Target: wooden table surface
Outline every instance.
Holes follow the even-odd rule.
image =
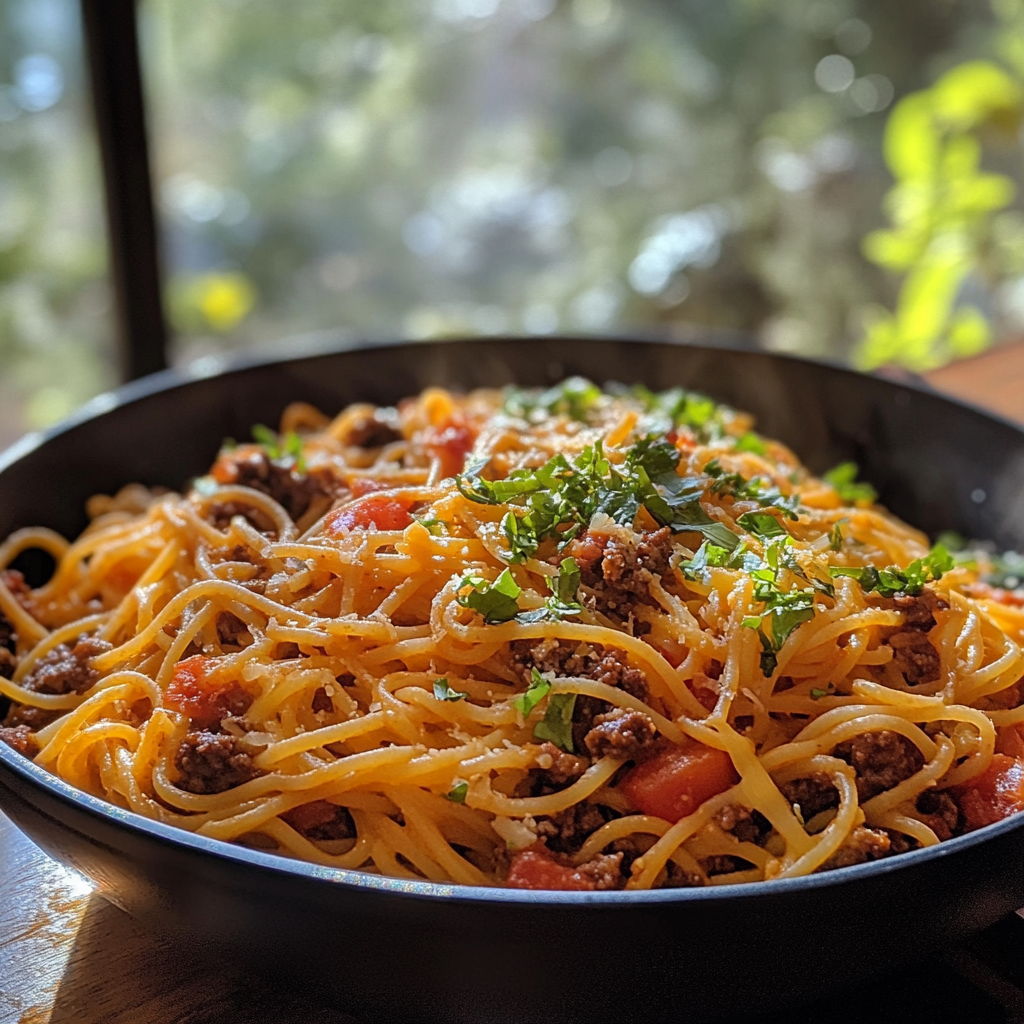
[[[335,1000],[287,987],[229,966],[206,963],[170,946],[150,930],[93,894],[89,882],[45,856],[0,813],[0,1024],[302,1024],[357,1024]],[[856,991],[813,1006],[760,1019],[760,1024],[866,1020],[929,1024],[966,1022],[1024,1024],[1024,920],[1013,916],[965,944],[912,970],[859,985]],[[1024,346],[1013,346],[933,373],[928,380],[936,387],[1024,422]]]

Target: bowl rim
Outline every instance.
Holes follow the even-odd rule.
[[[5,787],[2,771],[9,771],[36,788],[44,790],[102,823],[147,836],[169,846],[293,879],[327,883],[348,891],[410,896],[423,900],[478,904],[569,905],[614,908],[631,905],[765,899],[791,892],[853,885],[868,878],[906,871],[947,858],[1024,827],[1024,812],[933,846],[824,873],[763,881],[675,889],[587,891],[526,890],[396,878],[311,862],[207,837],[124,809],[76,788],[0,742],[0,793]],[[870,377],[890,387],[904,389],[960,407],[1024,435],[1024,427],[1005,417],[934,389],[921,378],[897,379],[857,371],[836,361],[769,352],[712,337],[696,342],[633,335],[564,335],[465,337],[423,340],[311,340],[286,357],[260,352],[231,353],[202,357],[182,367],[171,367],[100,394],[54,425],[25,435],[0,453],[0,474],[48,442],[111,412],[162,393],[199,382],[263,368],[341,355],[408,348],[459,346],[465,344],[621,343],[642,346],[728,350],[795,364],[808,364],[855,378]]]

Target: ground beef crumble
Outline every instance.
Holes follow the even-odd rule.
[[[537,835],[545,840],[547,847],[556,853],[571,854],[577,853],[588,837],[614,816],[611,810],[589,802],[584,802],[574,805],[550,817],[539,819],[537,823]]]
[[[600,544],[602,551],[600,557],[581,563],[582,584],[592,591],[596,609],[617,622],[629,622],[638,605],[659,606],[650,591],[650,584],[654,576],[661,577],[668,573],[673,546],[671,531],[666,527],[631,537],[617,534],[606,537],[590,533],[584,543]],[[644,632],[645,623],[636,622],[634,631],[639,634]]]
[[[334,709],[334,704],[325,687],[322,686],[317,688],[313,695],[311,703],[311,708],[314,713],[325,712],[333,713]]]
[[[548,767],[539,767],[529,770],[526,777],[520,782],[515,791],[516,797],[528,797],[545,795],[559,791],[578,779],[587,770],[588,760],[562,750],[550,742],[545,742],[538,748],[538,758],[542,763],[546,762]]]
[[[805,822],[822,812],[839,806],[839,793],[827,774],[816,772],[811,775],[782,784],[779,789],[790,803],[799,806],[801,814]]]
[[[550,639],[513,641],[511,648],[511,666],[528,686],[534,668],[543,673],[553,673],[557,676],[573,676],[592,679],[610,686],[620,688],[644,701],[649,697],[646,678],[643,672],[631,666],[621,652],[598,645],[578,644]],[[575,701],[572,733],[574,749],[581,754],[587,750],[586,738],[593,728],[598,717],[610,711],[612,707],[607,702],[581,694]]]
[[[771,823],[759,812],[734,803],[721,809],[715,817],[716,823],[725,831],[730,833],[739,841],[761,845],[772,831]]]
[[[593,720],[593,726],[584,736],[584,745],[594,759],[610,755],[623,760],[632,760],[654,743],[657,734],[655,725],[649,716],[638,711],[616,707],[605,713],[596,715]]]
[[[175,757],[175,766],[180,773],[179,788],[195,794],[217,794],[233,788],[262,774],[255,766],[250,755],[239,749],[237,738],[229,734],[204,731],[194,731],[186,734]]]
[[[271,459],[263,447],[247,445],[221,455],[214,468],[214,475],[219,484],[245,486],[265,493],[281,505],[293,520],[299,520],[317,499],[331,499],[341,490],[330,473],[322,471],[299,472],[292,466]]]
[[[345,444],[366,449],[377,449],[403,439],[403,436],[398,428],[397,413],[393,410],[379,408],[354,420],[350,427],[348,435],[344,439]]]
[[[98,681],[99,673],[88,663],[94,658],[113,649],[113,645],[109,642],[95,637],[82,635],[72,647],[61,643],[51,651],[29,672],[23,683],[24,688],[37,692],[61,694],[72,692],[83,694]]]
[[[850,763],[856,773],[859,800],[863,802],[909,778],[923,767],[924,757],[916,746],[901,734],[888,730],[860,734],[835,748],[834,755]]]
[[[306,838],[314,842],[335,841],[354,838],[356,834],[355,824],[348,809],[325,800],[317,800],[296,807],[280,815],[288,824]]]
[[[557,676],[573,676],[592,679],[613,687],[619,687],[639,699],[646,700],[648,696],[646,677],[642,671],[631,666],[620,651],[613,649],[607,650],[600,645],[579,644],[551,639],[537,640],[519,640],[511,642],[512,666],[526,684],[530,684],[533,667],[542,673],[552,672]]]
[[[924,823],[933,830],[940,841],[948,840],[960,832],[960,811],[952,796],[945,792],[931,789],[923,792],[917,799],[916,808],[920,814]]]
[[[39,661],[26,676],[22,683],[23,688],[29,691],[48,694],[84,693],[96,683],[100,675],[87,663],[94,657],[112,649],[111,643],[83,634],[73,645],[59,644]],[[38,729],[54,720],[60,713],[13,703],[2,725],[12,728],[26,726],[32,729]]]
[[[938,652],[929,640],[928,634],[936,624],[934,612],[947,609],[949,605],[932,590],[925,588],[919,596],[898,594],[884,602],[884,606],[903,613],[903,624],[883,633],[883,642],[893,650],[893,664],[903,675],[909,685],[916,685],[937,680],[940,674],[940,660]]]
[[[623,888],[625,881],[621,868],[622,854],[612,854],[599,854],[589,861],[576,867],[577,874],[591,882],[594,890],[601,891]]]
[[[880,859],[890,854],[892,845],[890,836],[885,831],[858,826],[851,833],[837,851],[816,870],[820,872],[850,866]]]
[[[0,727],[0,742],[6,743],[19,753],[27,757],[32,758],[38,753],[40,748],[38,742],[29,726],[23,724],[11,727]]]

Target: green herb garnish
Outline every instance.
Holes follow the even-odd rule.
[[[858,567],[833,566],[829,569],[831,577],[847,577],[855,579],[866,593],[874,591],[883,597],[891,597],[900,592],[913,596],[920,595],[926,583],[938,581],[943,574],[954,567],[955,561],[946,548],[937,543],[924,558],[914,560],[904,570],[894,565],[881,569],[872,566]]]
[[[713,493],[731,496],[738,500],[756,501],[764,508],[778,508],[787,519],[798,520],[799,495],[786,496],[767,479],[760,477],[748,479],[737,473],[727,473],[716,458],[705,466],[704,472],[714,479],[711,489]]]
[[[433,693],[436,699],[441,701],[454,702],[459,701],[467,697],[468,693],[456,691],[452,689],[446,677],[441,677],[436,679],[433,685]]]
[[[262,424],[258,424],[252,427],[253,438],[260,446],[264,448],[269,458],[273,461],[288,465],[300,473],[305,472],[306,467],[303,455],[303,446],[302,437],[292,430],[283,435],[279,435],[268,427]]]
[[[461,606],[470,608],[480,613],[487,624],[500,624],[515,618],[519,611],[517,600],[521,593],[521,589],[512,577],[510,572],[506,567],[493,583],[475,574],[466,575],[459,583],[457,600]]]
[[[745,627],[758,629],[762,648],[761,668],[765,677],[770,677],[777,666],[777,654],[793,631],[801,624],[813,618],[815,589],[782,589],[782,571],[787,570],[803,580],[808,579],[790,551],[791,539],[787,536],[780,539],[773,539],[766,548],[763,566],[750,572],[754,585],[754,599],[764,604],[761,615],[747,617],[743,622]]]
[[[463,780],[456,780],[449,791],[446,795],[447,799],[454,803],[464,804],[468,791],[468,782]]]
[[[525,719],[533,709],[548,693],[551,686],[550,681],[543,677],[535,667],[531,671],[531,682],[527,690],[512,701],[512,705]]]
[[[833,552],[837,552],[842,549],[843,541],[843,536],[841,526],[848,520],[842,519],[835,523],[829,533],[829,544],[830,548]]]
[[[735,446],[735,450],[741,452],[749,452],[761,456],[767,455],[767,449],[761,437],[755,431],[748,431],[738,439]]]
[[[550,695],[544,717],[535,727],[533,736],[537,739],[550,741],[563,750],[570,753],[574,751],[572,736],[572,719],[576,697],[576,693]]]
[[[786,529],[782,526],[777,517],[768,512],[747,512],[737,519],[738,525],[752,533],[764,538],[771,538],[783,536],[788,536]]]
[[[1016,590],[1024,586],[1024,557],[1015,551],[1008,551],[1000,555],[988,555],[993,568],[983,576],[983,580],[990,585],[1009,590]]]
[[[681,477],[675,472],[681,457],[673,444],[649,436],[628,449],[622,462],[614,465],[606,456],[600,442],[583,450],[572,462],[559,453],[538,469],[514,471],[506,480],[488,481],[479,475],[486,463],[476,463],[455,479],[460,491],[469,500],[484,504],[506,504],[512,506],[502,521],[502,529],[509,544],[509,561],[516,563],[534,555],[543,539],[557,539],[561,548],[586,528],[595,514],[604,513],[621,525],[632,526],[641,505],[660,524],[678,532],[699,532],[719,546],[733,549],[739,539],[722,524],[710,518],[699,503],[707,480],[703,477]]]
[[[421,518],[413,516],[413,518],[433,536],[443,536],[447,534],[447,523],[433,516]]]
[[[686,427],[692,430],[702,442],[717,440],[724,436],[724,425],[731,415],[731,410],[704,395],[677,387],[661,392],[654,392],[643,385],[636,385],[620,393],[639,403],[646,413],[652,418],[655,431],[664,434],[674,427]]]
[[[856,462],[849,461],[840,464],[823,474],[822,479],[835,489],[841,501],[848,504],[855,504],[859,502],[873,503],[878,499],[878,493],[870,483],[856,481],[859,468]]]
[[[547,390],[517,389],[513,388],[506,391],[503,407],[505,413],[535,422],[548,415],[564,415],[576,420],[586,422],[590,414],[605,394],[597,385],[582,377],[574,376]]]

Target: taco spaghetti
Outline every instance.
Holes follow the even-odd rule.
[[[433,881],[540,889],[636,889],[767,880],[838,868],[934,844],[1024,810],[1024,596],[986,580],[993,567],[983,553],[953,555],[879,507],[850,464],[816,479],[785,446],[754,433],[751,418],[681,389],[659,394],[572,379],[548,391],[479,391],[461,397],[433,388],[391,410],[355,404],[331,420],[306,404],[289,406],[277,432],[257,427],[256,443],[224,446],[210,472],[181,495],[133,486],[89,502],[91,526],[72,544],[47,529],[21,529],[0,546],[0,696],[10,702],[0,738],[71,784],[130,811],[207,836],[332,866]],[[33,589],[11,565],[29,548],[51,553],[57,570]]]

